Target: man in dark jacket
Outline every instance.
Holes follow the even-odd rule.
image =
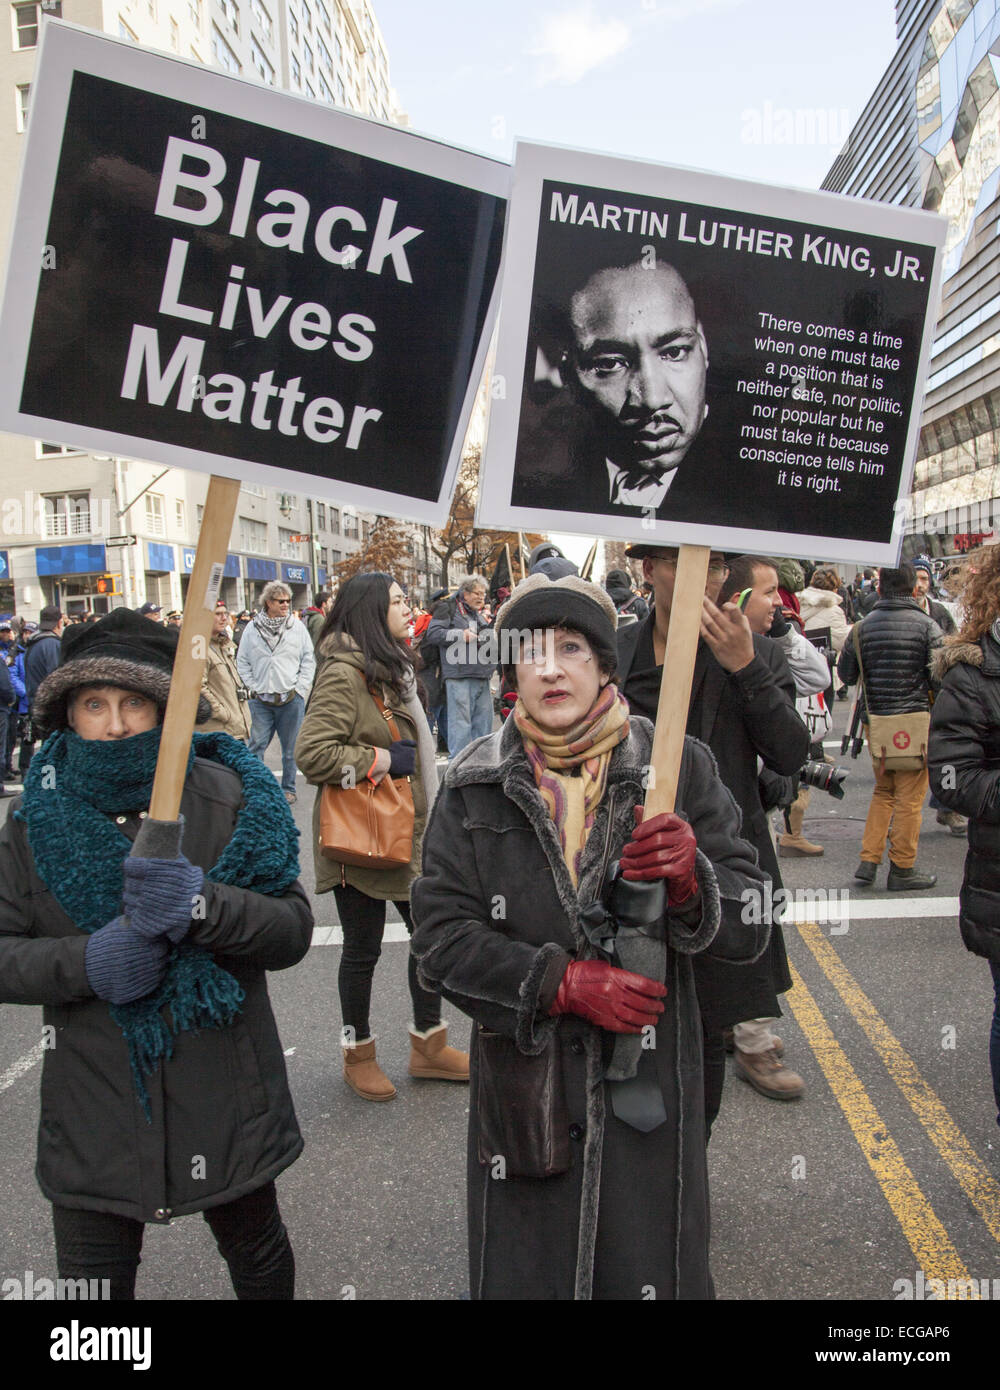
[[[604,586],[615,605],[620,617],[632,618],[641,621],[648,617],[649,607],[645,600],[635,590],[629,575],[624,570],[614,569],[605,576]]]
[[[25,684],[30,713],[35,693],[44,678],[55,669],[59,663],[60,641],[65,624],[64,618],[58,606],[47,606],[41,610],[38,632],[32,635],[25,644]]]
[[[742,833],[757,850],[761,866],[777,889],[782,886],[778,865],[758,787],[758,756],[772,771],[791,777],[808,757],[809,732],[794,708],[795,686],[784,655],[770,639],[753,635],[745,618],[736,609],[717,609],[711,600],[726,578],[727,568],[721,555],[711,554],[702,635],[697,652],[686,732],[707,744],[715,756],[720,777],[742,811]],[[782,935],[768,899],[761,906],[765,918],[773,921],[769,951],[755,964],[737,969],[718,961],[695,961],[695,976],[705,1032],[706,1123],[709,1129],[719,1108],[725,1074],[723,1030],[750,1019],[780,1017],[777,995],[792,987]],[[655,721],[678,552],[669,548],[633,545],[627,553],[643,560],[643,574],[653,585],[656,605],[647,621],[621,629],[618,640],[619,685],[633,710]],[[804,1090],[801,1078],[784,1065],[772,1034],[772,1045],[751,1060],[754,1088],[771,1098],[794,1099]]]
[[[489,626],[481,616],[488,585],[480,575],[467,575],[460,581],[456,598],[438,606],[424,636],[423,645],[437,646],[441,653],[441,668],[446,692],[448,751],[452,759],[472,741],[491,732],[493,725],[493,708],[490,681],[495,665],[495,652],[480,643],[480,636]]]
[[[867,716],[929,712],[931,691],[936,688],[931,672],[934,651],[942,642],[942,633],[936,622],[922,611],[913,595],[915,578],[913,566],[906,562],[896,569],[882,568],[879,578],[879,599],[868,616],[854,626],[851,642],[845,642],[837,667],[841,678],[850,686],[862,679],[862,717],[867,724]],[[924,798],[928,788],[927,764],[914,770],[890,770],[875,764],[875,785],[864,831],[860,863],[854,878],[865,884],[873,884],[889,838],[888,889],[901,891],[926,890],[936,885],[936,875],[918,872],[915,867]]]

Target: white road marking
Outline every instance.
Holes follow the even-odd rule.
[[[20,1077],[32,1069],[42,1058],[44,1051],[44,1042],[39,1042],[35,1047],[21,1057],[0,1075],[0,1093],[12,1086]]]
[[[338,926],[317,928],[314,932],[312,942],[312,948],[323,946],[343,946],[343,930]],[[386,923],[383,939],[384,944],[397,944],[408,943],[410,937],[404,924],[400,921]]]
[[[847,920],[913,918],[955,918],[959,911],[959,897],[897,897],[882,899],[860,899],[852,890],[846,903],[841,899],[839,890],[828,890],[828,900],[789,902],[782,920],[791,923],[814,922],[818,924]],[[800,892],[817,894],[822,891],[805,889]]]

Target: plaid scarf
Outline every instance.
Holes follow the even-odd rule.
[[[628,704],[615,685],[610,682],[600,693],[585,718],[575,728],[556,734],[547,732],[531,719],[519,697],[513,713],[539,793],[560,838],[563,856],[575,887],[578,882],[579,862],[605,791],[611,751],[629,734]]]

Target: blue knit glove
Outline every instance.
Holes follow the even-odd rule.
[[[161,859],[130,856],[124,860],[124,880],[123,905],[131,925],[141,936],[152,939],[164,936],[175,945],[187,935],[192,919],[192,898],[203,889],[204,871],[181,855],[176,858]]]
[[[415,772],[416,754],[416,743],[412,740],[396,740],[390,744],[390,763],[388,775],[392,777],[412,776]]]
[[[85,952],[85,968],[90,986],[98,997],[114,1004],[126,1004],[145,997],[158,987],[166,973],[170,947],[163,937],[150,940],[138,934],[121,918],[117,918],[89,936]]]

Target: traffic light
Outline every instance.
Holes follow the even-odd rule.
[[[97,578],[96,587],[96,593],[103,595],[117,595],[121,593],[118,575],[105,574]]]

